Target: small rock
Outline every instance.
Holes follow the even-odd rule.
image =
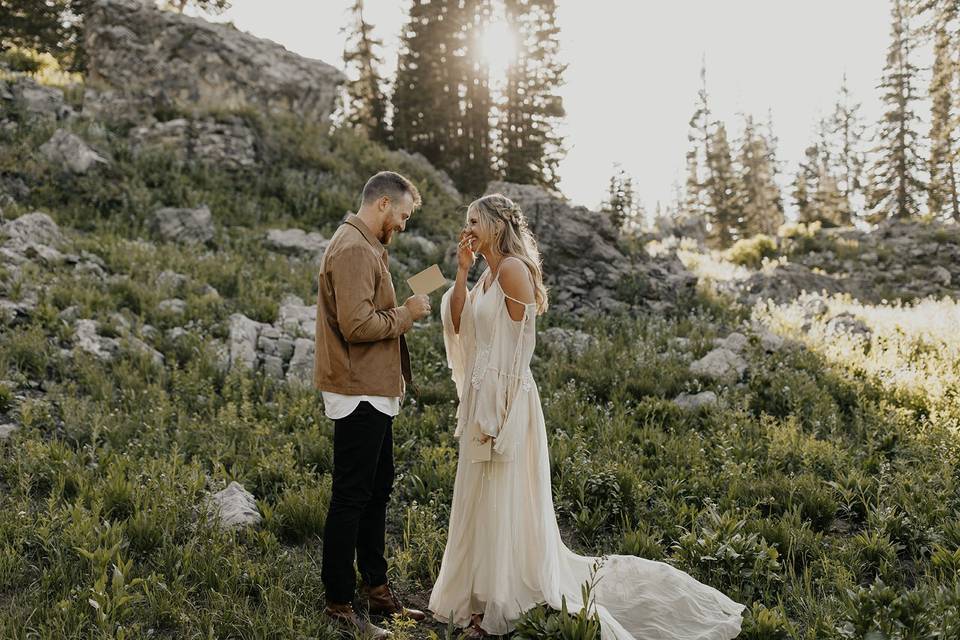
[[[91,148],[78,136],[63,129],[58,129],[50,139],[40,147],[39,151],[51,161],[58,164],[63,168],[75,174],[84,174],[93,166],[97,164],[106,164],[107,160]]]
[[[79,313],[79,307],[76,305],[72,305],[62,310],[58,314],[58,318],[68,323],[72,323],[77,320]]]
[[[138,338],[132,335],[126,337],[131,349],[136,352],[148,356],[155,366],[162,367],[165,360],[164,355]]]
[[[781,336],[768,330],[763,330],[760,334],[760,339],[761,345],[766,352],[771,353],[781,350],[785,344],[785,339]]]
[[[304,338],[297,338],[294,343],[294,350],[287,369],[286,380],[291,383],[309,386],[313,383],[314,360],[315,354],[315,340]]]
[[[178,315],[181,315],[185,313],[187,309],[187,302],[178,298],[172,298],[160,301],[157,306],[157,310],[162,313],[170,313]]]
[[[14,423],[7,423],[5,424],[0,424],[0,441],[8,438],[20,427]]]
[[[843,312],[833,317],[827,322],[826,329],[829,334],[848,334],[854,336],[859,336],[869,340],[872,332],[869,326],[861,319],[848,312]]]
[[[206,283],[204,283],[200,289],[200,296],[211,296],[217,298],[221,297],[218,290],[214,287]]]
[[[596,344],[596,339],[591,335],[579,330],[573,329],[567,329],[560,327],[553,327],[542,332],[541,336],[548,350],[555,352],[564,352],[575,357],[581,357],[585,352]]]
[[[278,356],[265,354],[263,357],[263,370],[264,374],[275,379],[281,380],[284,379],[283,360]]]
[[[679,408],[689,411],[693,411],[705,406],[712,406],[717,404],[717,397],[715,393],[711,391],[705,391],[695,394],[689,394],[683,393],[676,397],[673,401]]]
[[[738,354],[728,349],[721,347],[713,350],[700,359],[692,363],[689,368],[690,372],[695,375],[726,383],[733,383],[740,379],[747,367],[746,361]]]
[[[737,332],[733,332],[724,338],[715,340],[715,346],[724,348],[737,353],[742,353],[745,348],[749,345],[749,339],[744,334]]]
[[[195,209],[181,208],[163,208],[156,210],[150,219],[150,226],[152,231],[164,240],[193,245],[206,243],[213,239],[214,231],[211,213],[208,207],[204,206]]]
[[[292,228],[290,229],[269,229],[267,233],[265,242],[268,248],[290,255],[298,255],[308,257],[318,261],[322,256],[329,242],[323,235],[317,232],[307,233],[300,229]]]
[[[119,341],[114,338],[110,338],[99,335],[97,330],[98,326],[97,321],[90,319],[81,319],[76,322],[74,334],[74,347],[87,352],[102,360],[107,361],[112,359],[119,349]]]
[[[930,275],[933,280],[934,281],[943,286],[950,286],[952,279],[951,272],[942,266],[938,265],[931,269]]]
[[[171,289],[175,291],[186,285],[189,279],[188,276],[169,270],[165,270],[156,275],[155,282],[158,287],[167,288]]]
[[[225,489],[212,495],[207,498],[206,505],[209,514],[218,520],[220,526],[226,529],[260,524],[262,517],[256,505],[255,497],[236,481],[232,481]]]
[[[231,366],[239,364],[248,368],[255,368],[258,360],[257,349],[258,336],[262,327],[269,326],[251,319],[240,313],[234,313],[229,318],[229,362]]]

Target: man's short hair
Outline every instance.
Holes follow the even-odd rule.
[[[362,204],[369,204],[386,195],[396,200],[400,199],[404,193],[410,193],[413,199],[415,209],[423,204],[418,190],[411,181],[396,172],[388,171],[381,171],[371,177],[364,186],[362,194]]]

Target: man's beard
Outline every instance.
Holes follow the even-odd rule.
[[[391,242],[393,235],[396,231],[396,228],[388,224],[384,224],[381,230],[381,240],[382,244],[388,244]]]

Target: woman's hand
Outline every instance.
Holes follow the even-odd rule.
[[[458,261],[458,269],[465,271],[469,271],[476,259],[472,246],[476,241],[473,235],[467,230],[462,230],[458,240],[458,249],[457,253]]]
[[[485,444],[492,439],[495,445],[495,442],[496,438],[491,436],[487,434],[481,434],[481,436],[479,440],[480,444]]]

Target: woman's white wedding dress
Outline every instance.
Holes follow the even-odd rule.
[[[509,633],[523,612],[543,602],[558,610],[564,595],[571,613],[583,608],[581,589],[596,558],[576,555],[563,544],[553,508],[546,430],[538,389],[529,367],[535,344],[535,303],[526,304],[522,320],[514,321],[507,312],[505,294],[496,279],[483,291],[490,268],[466,296],[458,334],[453,331],[450,303],[453,286],[442,296],[441,311],[445,348],[459,398],[455,436],[459,438],[459,454],[447,540],[439,573],[428,604],[436,619],[467,627],[472,613],[483,613],[482,628],[493,635]],[[743,605],[668,564],[627,555],[610,555],[599,571],[593,599],[600,618],[602,640],[727,640],[740,634]],[[489,462],[477,462],[469,441],[483,432],[497,436]]]

